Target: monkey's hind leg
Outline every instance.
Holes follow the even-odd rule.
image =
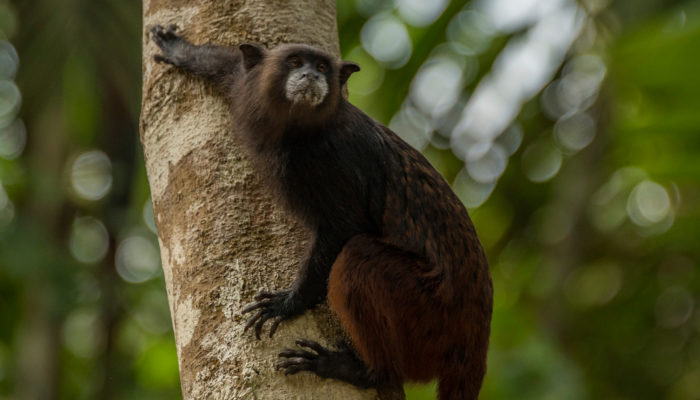
[[[295,343],[303,349],[286,349],[279,354],[280,360],[277,367],[284,370],[285,375],[294,374],[303,371],[312,372],[321,377],[334,379],[346,382],[361,388],[379,388],[387,383],[375,373],[370,372],[362,360],[358,358],[350,347],[343,342],[339,343],[338,350],[327,349],[314,341],[299,339]]]

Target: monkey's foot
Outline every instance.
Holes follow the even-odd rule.
[[[270,330],[269,336],[272,337],[281,322],[302,314],[304,310],[302,306],[295,301],[290,290],[283,290],[276,292],[261,292],[254,297],[255,302],[248,305],[242,310],[242,314],[258,310],[256,314],[249,319],[244,330],[245,331],[254,326],[257,339],[259,339],[264,323],[269,319],[273,320]]]
[[[155,25],[150,29],[151,36],[151,40],[161,49],[163,54],[154,56],[155,61],[169,64],[177,66],[181,64],[180,56],[184,48],[190,45],[181,36],[176,33],[177,29],[178,29],[176,25],[170,25],[166,28],[160,25]]]
[[[277,365],[278,369],[284,370],[285,375],[292,375],[302,371],[312,372],[321,377],[340,380],[362,388],[368,388],[384,386],[383,380],[378,378],[376,374],[369,372],[367,367],[346,344],[340,344],[340,348],[336,351],[325,348],[316,342],[309,340],[299,339],[294,342],[299,346],[310,350],[298,349],[286,349],[279,354],[280,360]]]

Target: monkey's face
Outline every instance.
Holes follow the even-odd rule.
[[[327,96],[329,92],[329,79],[332,75],[332,65],[330,61],[324,57],[316,54],[292,53],[284,60],[285,66],[288,72],[285,87],[285,95],[287,99],[294,104],[303,104],[315,107],[321,104]]]
[[[243,57],[242,64],[248,76],[244,83],[250,87],[244,89],[252,94],[263,93],[263,98],[241,97],[239,103],[250,106],[249,111],[257,113],[264,112],[274,114],[276,121],[281,123],[280,118],[285,116],[296,124],[309,125],[318,124],[332,117],[342,98],[342,89],[350,75],[359,70],[359,66],[352,62],[338,61],[328,52],[312,46],[301,44],[283,44],[269,50],[254,44],[241,44],[239,48]]]

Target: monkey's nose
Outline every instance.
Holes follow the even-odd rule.
[[[317,81],[319,80],[319,76],[316,74],[312,72],[303,72],[301,76],[302,79],[311,79],[315,81]]]

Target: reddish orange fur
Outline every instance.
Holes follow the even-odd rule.
[[[438,376],[440,383],[440,399],[476,399],[486,370],[486,353],[489,331],[484,329],[489,317],[467,296],[457,296],[465,299],[461,304],[447,305],[436,296],[425,290],[425,284],[422,280],[430,271],[426,263],[417,256],[367,236],[357,235],[346,244],[333,265],[330,276],[328,297],[331,307],[338,315],[355,348],[372,371],[394,382],[401,382],[405,380],[427,381]]]

